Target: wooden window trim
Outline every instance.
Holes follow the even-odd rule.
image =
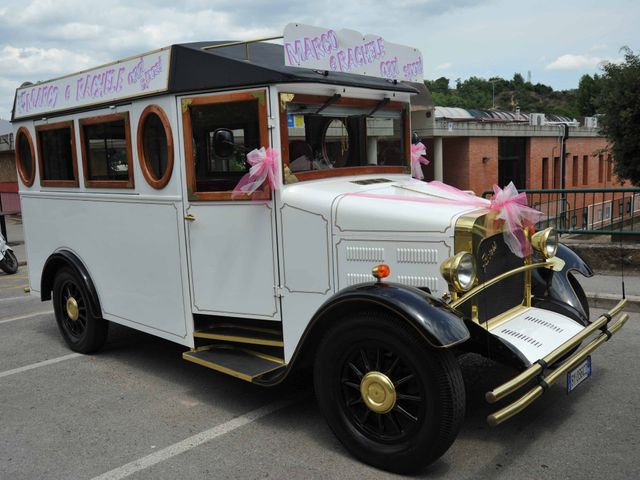
[[[129,112],[116,113],[79,119],[82,158],[84,182],[85,188],[124,188],[131,189],[135,187],[133,168],[131,140]],[[88,154],[86,148],[87,146],[85,141],[84,126],[110,122],[124,120],[125,124],[125,142],[127,157],[128,172],[129,176],[128,180],[92,180],[88,178]]]
[[[77,154],[75,136],[74,121],[64,121],[50,124],[36,126],[36,139],[39,153],[38,160],[38,168],[40,180],[41,187],[79,187],[78,177]],[[66,128],[70,130],[73,179],[71,180],[49,180],[44,178],[43,153],[42,144],[40,138],[40,132],[65,129]]]
[[[23,184],[27,187],[31,187],[33,184],[35,179],[36,165],[35,166],[36,160],[34,145],[32,137],[29,131],[26,127],[20,127],[16,133],[15,138],[15,157],[17,170]],[[21,157],[22,152],[20,148],[20,135],[25,135],[28,143],[31,155],[31,175],[27,177],[23,169]]]
[[[245,101],[256,101],[258,105],[260,147],[270,147],[268,130],[267,101],[267,90],[261,89],[248,92],[217,94],[199,97],[182,98],[181,104],[184,139],[184,144],[188,197],[190,201],[217,201],[232,200],[236,201],[251,200],[271,200],[271,187],[266,183],[252,194],[234,195],[232,191],[208,192],[197,192],[196,187],[196,177],[193,159],[191,112],[191,107],[223,103],[231,103]]]
[[[153,104],[147,106],[140,115],[137,132],[137,147],[139,162],[143,175],[148,184],[155,189],[161,190],[167,185],[171,178],[174,165],[174,144],[171,126],[168,117],[162,108],[157,105]],[[167,141],[167,165],[164,173],[161,178],[157,178],[147,162],[144,150],[144,126],[147,119],[152,114],[157,115],[163,125]]]
[[[385,107],[403,111],[402,119],[405,136],[404,143],[405,165],[393,166],[363,166],[290,173],[290,176],[294,176],[299,181],[312,180],[342,176],[353,175],[394,173],[398,174],[407,173],[411,144],[410,132],[408,126],[408,113],[405,102],[388,102]],[[279,94],[280,115],[281,149],[283,168],[283,184],[287,181],[284,166],[288,171],[289,159],[289,147],[287,117],[287,103],[297,102],[318,105],[324,104],[330,97],[326,96],[302,94],[294,94],[283,92]],[[349,98],[340,98],[332,105],[375,107],[380,100]]]

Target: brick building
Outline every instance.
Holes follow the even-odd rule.
[[[426,113],[426,120],[417,122],[417,132],[427,147],[428,157],[432,162],[425,170],[426,179],[438,179],[462,189],[472,190],[478,194],[491,188],[494,183],[503,186],[512,180],[518,189],[548,189],[561,187],[561,148],[564,125],[569,124],[568,135],[565,144],[565,188],[590,188],[619,186],[621,182],[613,175],[611,157],[602,153],[608,142],[598,132],[596,121],[592,120],[589,126],[581,126],[570,118],[532,114],[471,110],[437,107]]]

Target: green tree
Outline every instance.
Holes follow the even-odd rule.
[[[601,78],[596,74],[592,77],[586,74],[581,77],[576,94],[576,107],[580,116],[592,116],[597,113],[596,106],[596,102],[601,90]]]
[[[604,72],[602,77],[601,90],[597,103],[599,113],[605,114],[600,120],[601,131],[608,138],[613,155],[615,172],[618,177],[630,180],[632,184],[636,186],[640,185],[640,57],[627,47],[623,47],[624,62],[618,64],[614,63],[605,64],[602,68]]]

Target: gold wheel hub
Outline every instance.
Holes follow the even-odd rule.
[[[70,296],[67,300],[66,305],[66,309],[67,315],[70,320],[75,321],[79,318],[79,309],[78,304],[75,298]]]
[[[392,410],[396,403],[396,392],[392,381],[383,373],[375,371],[371,371],[362,378],[360,386],[360,390],[363,401],[368,408],[374,412],[380,414],[385,414]]]

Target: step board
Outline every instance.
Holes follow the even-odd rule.
[[[241,379],[246,381],[251,382],[262,375],[281,368],[285,368],[283,361],[278,358],[244,349],[231,347],[227,345],[222,345],[218,346],[210,346],[194,351],[188,351],[183,353],[183,359],[209,368]]]
[[[255,328],[230,325],[215,325],[206,329],[194,331],[194,337],[201,338],[225,341],[230,342],[280,347],[284,346],[281,333],[277,330],[262,328]]]

